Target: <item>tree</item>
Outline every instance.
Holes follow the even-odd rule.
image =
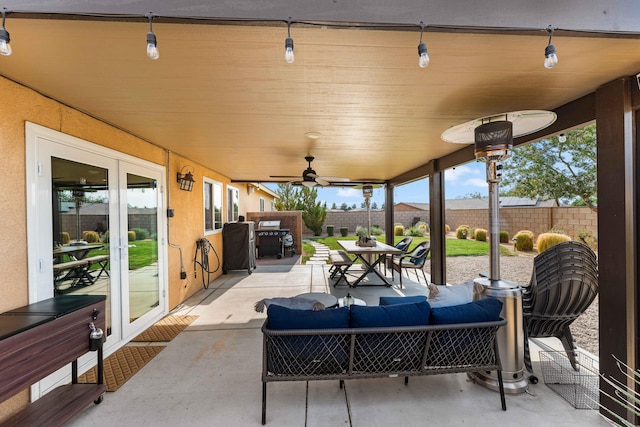
[[[278,211],[286,211],[297,210],[299,198],[300,198],[299,191],[292,185],[288,183],[278,183],[277,186],[276,193],[279,197],[275,203],[275,209]]]
[[[326,216],[327,209],[326,204],[322,205],[320,202],[316,202],[318,188],[301,187],[298,189],[287,183],[281,184],[280,182],[276,191],[279,197],[275,204],[277,211],[290,210],[301,210],[303,221],[307,227],[313,231],[315,235],[320,235]]]
[[[464,195],[462,195],[455,198],[457,199],[482,199],[483,197],[480,192],[470,192],[472,193],[467,193]]]
[[[337,210],[338,209],[336,204],[335,201],[332,205],[331,209],[333,210]]]
[[[378,209],[377,203],[375,202],[373,202],[371,206],[371,209]]]
[[[343,202],[341,205],[340,209],[344,211],[350,210],[349,209],[347,205],[346,202]]]
[[[559,205],[561,201],[569,203],[580,200],[593,211],[597,213],[596,141],[596,128],[594,124],[579,129],[567,132],[565,141],[561,142],[557,136],[520,147],[513,151],[513,156],[504,163],[503,176],[503,181],[506,188],[505,194],[521,197],[555,199]]]

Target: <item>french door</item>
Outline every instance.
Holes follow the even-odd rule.
[[[27,155],[29,270],[29,299],[31,303],[57,296],[71,294],[102,294],[107,296],[105,356],[110,354],[168,312],[166,297],[166,257],[164,211],[164,198],[161,184],[165,177],[165,168],[27,122]],[[66,372],[59,372],[42,382],[42,392],[65,378]],[[80,369],[96,362],[92,354],[80,360]]]

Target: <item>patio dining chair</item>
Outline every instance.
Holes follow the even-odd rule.
[[[412,251],[400,257],[392,259],[392,271],[399,271],[400,281],[400,288],[402,288],[402,271],[411,269],[415,270],[417,280],[419,281],[418,270],[422,271],[426,283],[428,283],[424,269],[425,262],[430,251],[430,241],[423,241],[417,245]]]
[[[405,255],[407,253],[410,246],[413,240],[413,236],[406,236],[400,241],[395,245],[395,248],[401,250],[401,253],[396,255],[386,255],[388,254],[380,255],[384,257],[380,264],[384,265],[385,271],[385,276],[388,267],[393,261],[394,258],[398,258]],[[392,280],[393,278],[393,268],[392,270]]]
[[[576,346],[569,327],[589,306],[596,297],[598,290],[598,271],[596,255],[586,244],[575,241],[561,242],[549,248],[535,257],[532,275],[529,285],[522,287],[525,368],[532,374],[529,378],[532,383],[537,383],[537,378],[533,372],[530,356],[529,338],[555,337],[560,339],[569,360],[574,370],[578,370],[576,359]]]

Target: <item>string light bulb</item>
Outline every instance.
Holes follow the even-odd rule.
[[[547,29],[549,33],[549,39],[548,44],[545,49],[545,59],[544,64],[545,68],[550,69],[554,67],[558,63],[558,59],[555,47],[552,43],[551,44],[554,30],[550,25]]]
[[[421,26],[420,41],[418,48],[419,59],[418,63],[421,68],[425,68],[429,65],[430,59],[427,52],[426,44],[422,41],[423,33],[425,26],[425,24],[421,21],[419,25]]]
[[[285,60],[289,63],[293,63],[295,59],[294,52],[294,45],[293,40],[290,35],[290,28],[292,21],[291,17],[290,16],[287,22],[288,26],[288,35],[285,41]]]
[[[146,51],[149,58],[156,61],[159,57],[159,52],[157,46],[157,40],[152,28],[152,23],[154,16],[150,11],[146,16],[149,20],[150,30],[147,34],[146,38],[147,42],[147,47]]]
[[[5,21],[7,12],[8,12],[6,8],[2,8],[2,26],[0,29],[0,55],[7,56],[12,55],[12,49],[10,45],[10,37],[9,33],[5,28]]]

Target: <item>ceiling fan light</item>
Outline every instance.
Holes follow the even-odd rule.
[[[316,186],[317,183],[314,181],[310,181],[304,180],[306,181],[302,181],[301,184],[306,187],[312,187]]]

